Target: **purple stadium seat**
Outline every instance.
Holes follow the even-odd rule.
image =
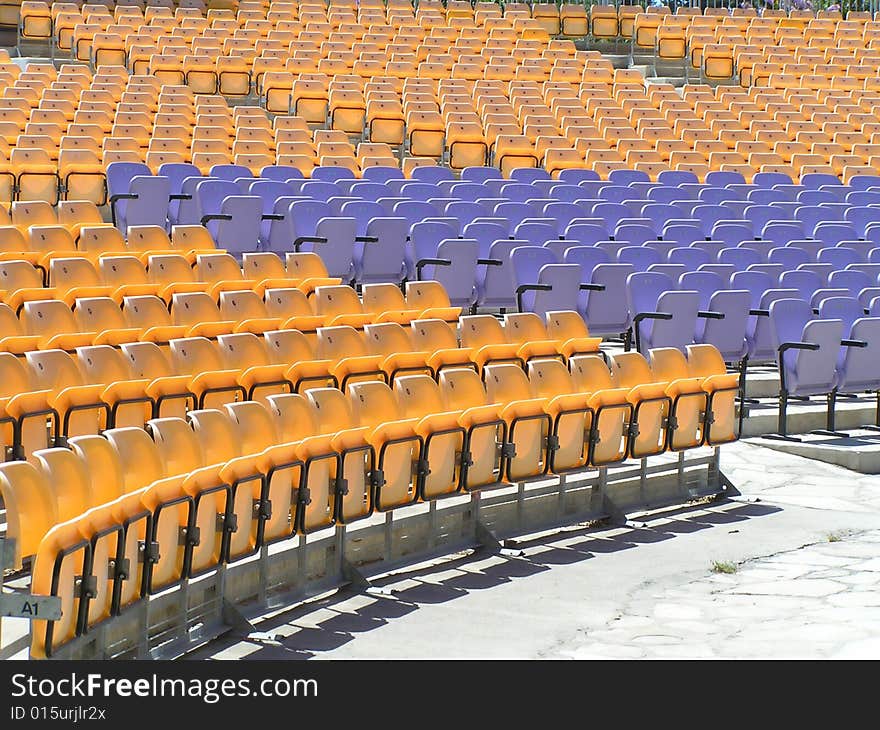
[[[607,240],[609,233],[604,224],[592,223],[573,223],[567,227],[563,233],[565,239],[575,242],[582,245],[592,245],[600,241]]]
[[[471,238],[478,241],[480,249],[480,257],[484,258],[489,256],[489,249],[492,243],[497,240],[508,238],[509,236],[506,220],[502,219],[492,220],[484,219],[479,221],[475,221],[465,226],[462,230],[462,235],[466,238]]]
[[[667,262],[663,263],[658,263],[650,264],[646,270],[647,271],[660,273],[670,277],[673,281],[677,281],[683,274],[687,273],[687,268],[682,264],[670,263]]]
[[[649,225],[642,223],[621,222],[614,230],[614,238],[618,241],[623,241],[635,246],[640,246],[645,243],[658,240],[658,235]]]
[[[668,186],[677,186],[690,183],[698,183],[698,179],[695,174],[687,171],[681,171],[663,170],[658,176],[658,182]]]
[[[436,166],[425,166],[415,168],[411,174],[411,179],[420,182],[435,184],[442,181],[455,180],[454,174],[449,168]]]
[[[356,178],[354,172],[346,168],[337,166],[318,166],[313,169],[310,176],[312,180],[335,182],[345,180],[352,180]]]
[[[751,362],[776,362],[778,353],[778,343],[776,339],[776,333],[769,319],[769,307],[775,300],[797,298],[798,292],[793,289],[769,288],[762,293],[757,307],[752,310],[753,318],[750,322],[747,332],[748,355]]]
[[[221,164],[210,167],[209,176],[223,180],[234,182],[237,178],[251,177],[252,173],[250,169],[242,165],[226,164]]]
[[[827,395],[835,386],[837,360],[843,337],[843,321],[839,319],[821,319],[815,318],[808,302],[798,299],[779,299],[769,305],[770,320],[776,335],[780,381],[778,436],[788,439],[787,432],[787,404],[790,396]]]
[[[761,188],[772,188],[776,185],[792,185],[792,179],[783,173],[769,172],[757,173],[753,176],[752,183]]]
[[[603,336],[618,336],[627,332],[632,324],[627,297],[626,280],[633,270],[631,265],[614,263],[599,263],[590,272],[582,268],[582,284],[590,284],[593,288],[582,291],[579,303],[579,309],[583,314],[592,334]]]
[[[731,216],[730,211],[722,205],[706,204],[701,203],[693,208],[690,214],[691,218],[697,221],[701,229],[705,234],[708,237],[716,223],[725,220],[729,220]],[[754,234],[750,237],[754,238]]]
[[[169,179],[170,191],[168,209],[168,226],[179,224],[179,210],[182,201],[180,197],[183,193],[183,184],[186,179],[192,177],[201,177],[201,172],[196,166],[185,163],[164,163],[159,167],[157,172],[159,176]]]
[[[850,296],[858,297],[860,292],[867,288],[876,286],[877,282],[870,277],[867,272],[843,268],[832,272],[828,278],[828,285],[832,287],[845,289],[849,292]]]
[[[372,182],[385,183],[391,180],[403,180],[404,176],[403,171],[396,167],[382,166],[377,166],[365,167],[362,173],[362,179]]]
[[[797,221],[770,220],[760,230],[760,238],[770,242],[776,246],[783,246],[794,240],[802,240],[806,238],[803,224]],[[756,230],[758,230],[758,224],[756,223]]]
[[[792,270],[796,269],[802,264],[809,263],[811,258],[808,252],[801,248],[796,246],[779,246],[771,249],[768,255],[768,263],[781,265],[787,270]]]
[[[296,179],[305,179],[302,173],[298,168],[291,166],[273,165],[262,168],[260,175],[261,178],[283,182]]]
[[[354,249],[354,279],[360,283],[399,282],[406,276],[406,243],[410,227],[408,220],[402,217],[389,217],[378,203],[367,201],[353,201],[343,204],[341,211],[344,216],[354,218],[357,223],[357,236]]]
[[[542,168],[534,167],[524,167],[511,170],[509,175],[510,179],[519,182],[524,182],[529,183],[533,181],[544,180],[551,180],[550,174]]]
[[[634,245],[636,246],[625,246],[617,252],[617,262],[632,265],[635,272],[645,272],[651,264],[660,264],[663,260],[658,252],[646,246]]]
[[[171,180],[163,176],[154,176],[148,167],[143,163],[114,162],[109,164],[106,172],[108,196],[112,219],[117,228],[125,233],[131,225],[155,225],[166,226],[171,190]]]
[[[809,301],[814,291],[823,287],[825,283],[822,277],[814,272],[797,269],[785,271],[780,275],[779,282],[779,287],[797,290],[799,297],[805,301]]]
[[[821,241],[828,246],[833,246],[842,241],[857,239],[859,234],[855,226],[851,224],[842,222],[821,222],[814,227],[813,238]]]
[[[522,281],[518,286],[518,310],[533,312],[544,318],[549,311],[576,311],[581,275],[580,267],[575,264],[546,263],[538,270],[534,286]],[[520,254],[515,250],[510,254],[515,268]]]
[[[842,184],[839,178],[835,175],[828,173],[809,173],[802,176],[800,183],[805,189],[818,190],[821,186],[832,185],[840,186]]]
[[[817,259],[818,263],[830,264],[834,270],[843,270],[847,265],[861,262],[861,256],[859,252],[851,248],[840,246],[821,249],[818,253]]]
[[[880,369],[877,364],[880,353],[880,316],[865,316],[863,307],[857,299],[826,299],[820,308],[819,317],[823,319],[841,319],[844,324],[843,332],[844,336],[838,356],[834,386],[828,399],[827,431],[835,432],[835,402],[838,393],[855,393],[876,392],[878,400],[878,414],[880,414]],[[874,427],[880,426],[880,418],[875,418]]]
[[[699,294],[700,315],[697,320],[694,339],[696,343],[712,344],[717,348],[726,362],[740,363],[747,354],[746,332],[748,327],[752,296],[747,289],[727,289],[720,277],[710,272],[691,272],[682,276],[679,281],[679,287],[684,290],[696,290]]]
[[[489,248],[488,257],[481,256],[478,262],[482,266],[477,269],[476,306],[486,308],[513,309],[518,305],[515,292],[516,286],[513,269],[510,259],[510,252],[516,247],[529,245],[527,241],[504,238],[494,241]]]
[[[584,181],[599,181],[600,177],[598,173],[592,170],[580,169],[567,169],[560,172],[558,179],[562,182],[576,185]]]
[[[801,264],[796,268],[801,271],[808,271],[816,274],[820,279],[822,285],[827,284],[828,277],[834,268],[831,264],[810,262],[808,263]]]
[[[293,189],[285,183],[271,180],[258,180],[250,185],[247,192],[260,198],[262,205],[262,218],[260,232],[260,240],[264,248],[268,246],[272,223],[275,215],[276,202],[282,198],[290,198],[294,196]]]
[[[699,271],[711,271],[720,275],[724,281],[729,281],[736,269],[733,265],[721,263],[710,263],[708,264],[702,264],[696,269]]]
[[[449,238],[440,242],[433,257],[423,259],[416,264],[418,278],[422,280],[436,280],[444,286],[452,306],[463,307],[470,306],[474,300],[474,272],[477,266],[478,252],[478,243],[472,239]]]
[[[670,277],[662,273],[648,272],[635,272],[627,278],[627,293],[633,320],[633,330],[636,349],[646,356],[649,350],[658,347],[672,347],[684,351],[688,344],[692,344],[699,308],[699,293],[694,290],[678,290]]]
[[[731,247],[737,246],[740,242],[753,240],[757,237],[754,232],[752,224],[747,221],[740,221],[722,220],[717,222],[712,226],[710,234],[711,238],[722,242]]]
[[[423,277],[418,274],[419,263],[426,260],[440,258],[437,252],[441,241],[457,238],[456,230],[445,223],[434,221],[421,221],[410,226],[409,239],[406,244],[405,255],[406,275],[408,279],[436,278],[430,274]],[[468,279],[473,280],[473,270],[468,274]]]
[[[688,246],[693,243],[699,241],[706,241],[707,235],[699,224],[695,222],[693,223],[679,223],[667,224],[663,229],[661,234],[664,241],[669,241],[674,242],[682,246]]]
[[[667,255],[667,262],[674,264],[682,264],[689,270],[696,270],[701,264],[711,263],[713,259],[712,254],[705,250],[700,248],[690,247],[681,247],[677,246],[670,249]]]
[[[566,228],[574,222],[587,218],[586,212],[579,206],[571,202],[555,202],[546,204],[543,208],[542,217],[555,221],[557,234],[564,234]]]
[[[718,263],[733,265],[739,271],[745,271],[749,265],[763,262],[762,258],[759,252],[751,248],[737,247],[726,247],[718,251],[717,260]]]
[[[343,195],[343,190],[337,185],[332,182],[317,180],[308,180],[301,185],[299,191],[302,195],[326,202],[331,198]]]
[[[712,186],[723,187],[728,185],[745,184],[745,179],[743,175],[737,172],[717,171],[710,171],[705,178],[705,183]]]
[[[411,226],[428,218],[439,216],[440,213],[435,206],[427,202],[414,200],[399,202],[394,204],[392,214],[397,217],[404,217]]]
[[[207,179],[198,184],[195,193],[198,198],[202,214],[201,224],[207,228],[218,247],[238,256],[246,252],[258,251],[263,207],[262,200],[256,196],[238,194],[238,186],[228,181]]]

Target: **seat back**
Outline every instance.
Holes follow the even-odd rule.
[[[603,291],[585,291],[579,310],[584,312],[584,317],[594,335],[618,335],[629,328],[631,321],[631,314],[627,299],[626,280],[634,270],[630,264],[596,264],[587,283],[599,284],[605,287]],[[588,273],[583,271],[585,279]]]
[[[156,444],[147,431],[142,428],[127,427],[111,429],[104,432],[103,436],[112,446],[120,463],[125,465],[120,483],[121,493],[128,494],[141,489],[166,475],[165,467]]]
[[[152,418],[148,423],[148,429],[152,436],[160,458],[164,467],[165,476],[185,475],[202,467],[206,464],[202,448],[202,444],[189,423],[184,418]]]
[[[876,365],[880,356],[880,319],[876,316],[858,318],[852,325],[848,333],[844,330],[845,335],[854,340],[866,342],[867,348],[842,348],[837,367],[836,388],[842,392],[860,392],[877,390],[880,386],[880,374]]]
[[[132,178],[129,185],[129,195],[136,196],[127,200],[124,209],[116,211],[116,224],[118,229],[123,232],[127,231],[129,226],[156,225],[164,227],[166,222],[171,191],[170,181],[166,177],[149,175],[140,175]]]
[[[746,336],[749,320],[751,297],[747,290],[721,290],[712,295],[707,308],[711,312],[723,314],[723,320],[698,318],[697,331],[695,340],[700,343],[714,345],[721,353],[725,361],[739,361],[747,350]]]
[[[232,458],[247,453],[243,450],[245,443],[241,439],[232,421],[223,410],[211,409],[189,411],[187,416],[194,433],[200,442],[204,463],[208,465],[224,463]]]
[[[793,365],[794,377],[786,383],[791,394],[821,394],[829,392],[833,386],[835,378],[835,371],[841,339],[843,338],[843,324],[842,320],[815,320],[808,322],[803,331],[804,341],[816,343],[820,346],[818,351],[796,351],[796,358]],[[790,367],[787,361],[785,367]]]
[[[407,219],[400,217],[372,217],[366,225],[366,237],[377,239],[375,242],[357,243],[355,247],[355,278],[361,283],[369,283],[379,281],[400,282],[406,274],[405,259],[406,242],[409,231]]]

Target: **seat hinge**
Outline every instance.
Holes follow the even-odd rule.
[[[147,541],[138,541],[138,557],[140,562],[156,564],[160,559],[159,543],[155,541],[145,542]]]

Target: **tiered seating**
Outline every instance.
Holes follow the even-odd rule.
[[[873,21],[715,14],[630,13],[625,5],[606,19],[600,6],[593,6],[593,33],[633,36],[637,47],[663,43],[663,54],[686,52],[710,80],[738,74],[743,82],[781,90],[738,96],[700,87],[687,88],[683,100],[672,87],[646,84],[639,72],[615,69],[595,51],[577,51],[571,41],[548,37],[567,16],[540,5],[497,9],[397,5],[247,4],[236,12],[129,8],[52,8],[54,41],[90,65],[63,66],[3,64],[9,83],[0,101],[8,161],[0,200],[106,200],[102,176],[111,161],[144,161],[154,174],[163,163],[194,164],[203,175],[215,166],[235,164],[252,176],[279,166],[308,177],[316,167],[339,167],[359,177],[374,167],[402,167],[406,175],[419,165],[441,162],[455,170],[492,163],[506,174],[519,167],[542,166],[554,175],[569,168],[592,168],[604,177],[615,168],[641,169],[655,177],[663,169],[690,170],[702,176],[713,169],[751,171],[785,169],[795,177],[823,167],[845,178],[876,168],[872,121],[876,67],[871,52]],[[44,33],[47,9],[30,2],[23,32]],[[229,106],[226,96],[258,94],[263,106]],[[785,42],[757,61],[753,51],[777,36]],[[664,23],[678,30],[666,40]],[[713,33],[702,46],[700,33]]]
[[[880,188],[873,20],[753,12],[575,5],[387,0],[291,3],[244,0],[235,9],[23,2],[20,41],[49,44],[73,63],[19,65],[0,57],[0,427],[6,459],[0,470],[7,533],[32,571],[32,591],[62,597],[62,620],[34,623],[32,653],[40,657],[139,600],[285,539],[460,493],[729,442],[739,437],[748,363],[775,364],[780,371],[780,435],[790,397],[827,396],[831,432],[837,394],[880,391]],[[570,41],[588,34],[669,60],[680,58],[712,81],[738,77],[744,87],[653,84]],[[624,351],[599,349],[602,337],[624,339]]]
[[[467,250],[476,242],[481,263],[471,289],[475,309],[515,308],[545,315],[550,309],[578,310],[594,335],[633,337],[640,353],[663,346],[682,350],[694,343],[712,344],[727,362],[737,364],[744,376],[748,363],[778,363],[780,339],[769,311],[775,299],[797,297],[817,311],[825,297],[847,297],[862,315],[876,316],[880,290],[877,177],[854,177],[847,187],[833,174],[806,174],[798,186],[781,173],[758,173],[750,185],[738,172],[711,172],[702,185],[693,174],[663,172],[656,183],[634,171],[615,171],[608,182],[595,179],[581,171],[567,171],[560,182],[545,179],[524,183],[487,180],[482,194],[478,182],[456,183],[451,187],[481,201],[496,189],[520,203],[496,202],[492,218],[463,220],[462,238],[442,241],[448,252],[458,243]],[[523,202],[534,217],[526,220],[504,218],[508,211],[522,210]],[[833,390],[835,368],[827,372],[823,394]],[[468,180],[482,177],[486,171],[467,169],[462,174]],[[451,236],[455,232],[444,224],[435,241]],[[467,214],[481,216],[479,203]],[[514,225],[514,240],[505,237]]]
[[[605,178],[613,169],[634,168],[655,176],[665,169],[690,170],[702,177],[711,170],[737,170],[749,176],[758,171],[783,171],[792,176],[828,170],[844,178],[877,170],[874,91],[857,89],[780,91],[758,88],[747,91],[687,85],[682,95],[668,86],[653,83],[647,92],[639,74],[600,68],[604,61],[589,61],[605,80],[578,85],[523,82],[517,97],[528,108],[512,114],[511,98],[505,97],[497,114],[492,102],[464,112],[476,119],[475,137],[466,141],[467,124],[449,128],[437,120],[430,143],[428,126],[401,126],[410,132],[407,152],[420,154],[419,163],[445,161],[454,169],[492,163],[506,175],[516,168],[542,166],[555,177],[566,169],[591,168]],[[271,124],[263,110],[253,107],[229,108],[224,98],[194,96],[184,87],[162,87],[132,76],[129,95],[158,95],[159,104],[153,112],[126,111],[142,103],[120,101],[115,112],[73,111],[65,119],[52,101],[38,101],[32,110],[22,99],[10,98],[18,87],[7,87],[0,102],[9,159],[0,192],[5,200],[87,200],[100,205],[106,202],[105,173],[112,162],[145,163],[149,174],[184,164],[171,181],[179,186],[182,175],[207,174],[226,169],[240,177],[261,175],[277,181],[311,175],[316,168],[339,168],[339,173],[376,180],[394,178],[395,172],[371,171],[374,166],[398,165],[396,154],[389,143],[360,142],[356,148],[342,130],[309,129],[304,118],[280,116]],[[440,97],[473,94],[474,90],[451,80]],[[486,98],[509,92],[486,80]],[[434,159],[420,144],[432,145]],[[182,114],[164,109],[190,109]]]
[[[753,70],[757,65],[759,76],[768,73],[784,73],[783,64],[792,63],[784,88],[799,86],[804,74],[822,76],[828,84],[834,76],[842,88],[852,88],[854,80],[860,89],[865,78],[876,76],[870,65],[873,54],[877,25],[868,12],[848,11],[845,21],[839,11],[763,10],[760,15],[752,9],[735,8],[730,14],[724,9],[710,8],[703,13],[693,8],[678,8],[673,15],[664,9],[649,8],[647,12],[638,12],[633,22],[633,52],[651,56],[659,63],[683,61],[687,71],[697,70],[704,79],[721,81],[736,78],[745,86],[753,84]],[[812,65],[795,69],[797,63]]]
[[[583,178],[586,171],[568,171],[561,180],[506,181],[489,168],[468,168],[462,172],[463,181],[360,183],[353,178],[334,183],[301,181],[300,193],[317,186],[331,201],[344,200],[337,216],[325,203],[324,226],[349,220],[369,234],[383,218],[349,219],[345,213],[384,213],[388,205],[414,215],[412,224],[400,216],[401,230],[394,240],[380,237],[375,249],[378,255],[401,246],[404,268],[371,274],[352,260],[353,235],[340,273],[365,282],[423,274],[442,277],[447,270],[450,299],[422,303],[426,307],[470,306],[475,309],[527,309],[542,314],[557,309],[581,310],[595,334],[614,335],[628,331],[639,314],[634,333],[640,339],[645,312],[657,311],[659,296],[688,273],[688,289],[696,289],[702,298],[687,311],[726,312],[724,321],[706,315],[688,329],[669,328],[685,338],[677,347],[692,342],[713,342],[731,363],[743,359],[745,306],[741,298],[721,295],[734,272],[747,270],[770,274],[773,286],[797,286],[804,292],[845,281],[867,308],[878,287],[874,241],[877,237],[876,193],[870,190],[877,178],[855,177],[855,187],[840,185],[836,176],[808,175],[799,187],[782,175],[762,173],[749,185],[735,172],[712,172],[704,185],[682,173],[663,173],[655,184],[641,173],[614,171],[609,182]],[[184,250],[177,254],[161,227],[132,227],[127,245],[114,228],[83,228],[80,249],[101,253],[136,253],[99,270],[87,261],[77,263],[76,276],[106,296],[126,296],[119,276],[106,278],[125,264],[126,277],[170,303],[181,282],[219,298],[223,291],[249,287],[259,295],[270,287],[265,281],[292,276],[276,256],[244,253],[244,270],[229,256],[205,254],[212,243],[203,229],[182,226],[175,233],[193,231],[193,236],[176,238]],[[43,263],[59,297],[71,304],[82,294],[59,274],[74,252],[56,244],[28,254],[32,263]],[[22,261],[3,265],[16,283],[7,286],[6,300],[15,310],[31,299],[44,297],[40,272]],[[308,293],[317,283],[335,283],[314,256],[290,255],[298,270],[293,276]],[[631,272],[663,273],[663,289],[642,288],[654,301],[627,302],[623,282]],[[385,300],[384,311],[412,309],[394,298]],[[345,191],[380,199],[384,204],[342,195]],[[304,305],[286,316],[315,314]],[[751,308],[761,308],[760,293],[752,297]],[[188,267],[186,256],[199,261],[195,272]],[[765,347],[759,344],[749,354],[753,360]],[[19,230],[12,226],[9,233],[21,241]],[[714,276],[691,276],[702,271]],[[433,213],[438,220],[422,219]]]
[[[0,483],[9,514],[9,533],[15,535],[22,556],[35,554],[33,589],[62,595],[64,606],[62,621],[35,625],[32,652],[37,657],[146,594],[250,554],[264,544],[405,505],[503,481],[572,470],[698,445],[712,434],[712,441],[734,438],[732,400],[724,404],[714,384],[727,383],[701,350],[680,361],[699,385],[688,400],[671,398],[673,385],[656,379],[647,361],[633,353],[616,359],[612,371],[595,354],[572,357],[571,371],[556,359],[533,360],[526,369],[507,363],[486,365],[484,381],[468,367],[443,370],[436,381],[428,375],[400,375],[391,386],[381,382],[353,382],[346,391],[315,387],[302,394],[272,395],[265,404],[244,402],[190,412],[186,418],[156,418],[142,428],[116,428],[99,435],[71,438],[68,448],[37,451],[31,461],[0,465]],[[97,588],[87,594],[73,590],[74,575],[95,574]],[[48,585],[59,553],[64,566],[61,583]],[[137,560],[138,540],[148,544],[145,560]],[[106,556],[114,557],[117,570],[106,570]],[[716,414],[709,425],[705,413]]]
[[[31,63],[24,72],[14,63],[3,64],[2,71],[13,77],[0,96],[0,121],[4,161],[0,201],[23,200],[86,200],[101,205],[107,202],[105,170],[113,161],[144,162],[155,172],[163,163],[182,162],[193,163],[205,173],[213,166],[238,161],[258,170],[275,163],[275,134],[266,112],[258,107],[238,107],[234,113],[223,96],[194,96],[190,88],[163,85],[154,75],[129,76],[124,67],[102,66],[94,75],[87,66],[65,65],[57,73],[52,65]],[[280,137],[305,123],[299,119],[279,118],[274,123]],[[271,143],[274,152],[269,156],[257,152],[265,135]]]
[[[460,334],[444,320],[458,317],[438,285],[412,281],[404,293],[390,284],[365,284],[362,297],[336,281],[291,278],[299,261],[318,258],[312,253],[289,254],[286,279],[282,260],[270,253],[245,254],[241,266],[228,254],[181,247],[176,254],[150,250],[163,228],[131,227],[125,242],[114,227],[81,228],[79,245],[98,258],[43,254],[51,288],[25,258],[7,260],[10,275],[29,266],[33,286],[8,290],[22,301],[19,310],[5,309],[3,435],[13,461],[0,468],[8,536],[16,538],[22,558],[36,554],[32,589],[62,595],[64,619],[35,627],[33,652],[37,657],[145,594],[250,554],[262,544],[415,502],[501,482],[582,469],[736,438],[733,399],[719,394],[736,390],[737,375],[728,376],[716,353],[693,348],[685,365],[690,382],[703,383],[685,400],[636,353],[620,358],[620,370],[609,370],[578,314],[549,311],[546,322],[532,314],[462,318]],[[75,591],[73,583],[45,584],[59,550],[64,564],[96,578],[96,591]],[[109,231],[117,243],[103,250],[83,243]],[[136,559],[138,540],[150,546],[144,562]],[[74,536],[89,547],[68,549]],[[103,570],[111,556],[119,570]]]

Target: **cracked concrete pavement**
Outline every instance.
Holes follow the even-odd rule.
[[[239,659],[376,658],[686,658],[736,657],[875,658],[880,655],[880,476],[867,476],[742,442],[722,449],[722,471],[745,494],[759,498],[758,502],[724,501],[691,505],[639,518],[648,526],[567,529],[523,542],[521,558],[473,553],[384,579],[380,583],[395,590],[391,598],[344,591],[293,609],[264,616],[250,637],[221,637],[193,654],[193,658]],[[714,561],[725,564],[732,573],[713,572]]]

